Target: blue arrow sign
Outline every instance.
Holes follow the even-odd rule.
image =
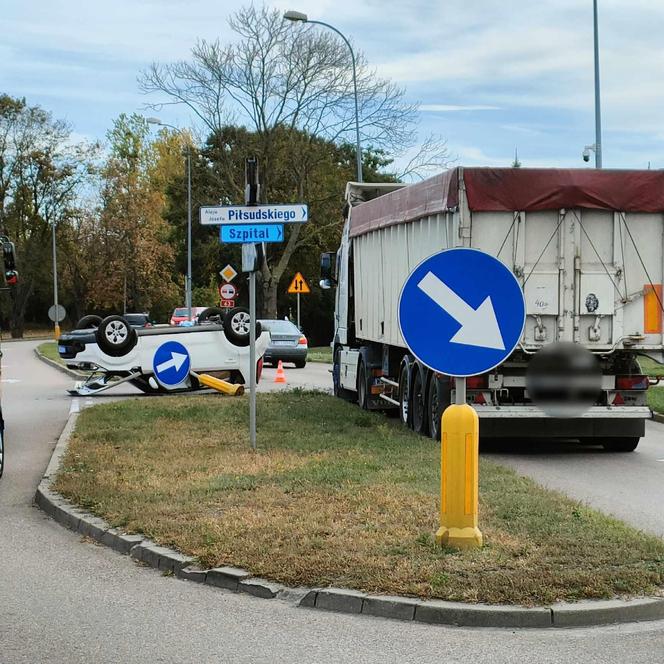
[[[183,345],[175,341],[168,341],[161,345],[156,351],[153,360],[153,369],[155,377],[164,387],[174,387],[180,384],[188,377],[191,365],[189,353]]]
[[[284,228],[283,224],[255,224],[251,225],[244,224],[240,225],[222,225],[220,228],[220,238],[223,243],[246,243],[269,242],[284,242]]]
[[[404,285],[399,300],[399,325],[406,344],[417,358],[432,369],[446,375],[463,377],[484,373],[499,365],[511,354],[521,338],[525,322],[525,304],[521,286],[511,271],[496,258],[475,249],[459,248],[444,251],[430,257],[418,265],[409,276]]]
[[[200,223],[204,225],[229,224],[253,224],[260,223],[269,224],[302,223],[308,221],[308,205],[299,204],[284,204],[249,206],[236,205],[222,206],[201,206],[200,211]]]

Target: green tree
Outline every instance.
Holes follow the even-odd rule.
[[[11,309],[10,322],[12,337],[22,337],[26,314],[31,299],[36,293],[44,301],[44,295],[52,290],[51,232],[54,227],[59,236],[74,224],[79,215],[82,190],[89,178],[97,146],[71,142],[71,130],[65,122],[53,119],[50,113],[37,106],[29,106],[25,99],[16,99],[6,95],[0,95],[0,229],[16,243],[19,260],[19,283],[10,290]]]
[[[355,179],[354,166],[349,168],[347,143],[354,134],[355,114],[351,60],[347,45],[333,33],[311,25],[294,26],[284,21],[279,10],[251,6],[234,13],[229,22],[238,39],[226,45],[201,41],[192,50],[192,61],[164,65],[156,63],[138,79],[143,92],[165,95],[169,103],[186,104],[213,137],[208,144],[218,152],[212,157],[217,181],[208,201],[243,202],[244,190],[244,157],[255,156],[259,159],[262,185],[261,202],[306,202],[315,207],[332,201],[329,183],[342,168],[346,180]],[[407,101],[404,89],[372,72],[363,54],[356,50],[360,127],[363,143],[376,148],[368,157],[380,156],[383,149],[393,155],[416,151],[408,167],[411,176],[420,168],[431,168],[447,161],[445,144],[435,139],[424,140],[425,155],[417,147],[417,106]],[[279,283],[302,242],[299,234],[308,234],[310,224],[304,229],[297,225],[289,228],[287,242],[270,248],[261,268],[266,315],[276,316]],[[332,223],[331,217],[321,217],[323,226]],[[337,207],[342,199],[335,190]],[[330,146],[343,146],[341,153]],[[157,109],[164,102],[158,101],[153,106]]]
[[[159,158],[154,145],[149,139],[149,126],[141,116],[121,114],[108,134],[109,144],[109,155],[101,170],[101,202],[95,222],[91,226],[88,238],[89,245],[86,253],[90,270],[98,275],[93,288],[88,294],[90,306],[107,311],[136,311],[149,310],[162,315],[178,302],[177,288],[174,278],[174,252],[169,242],[169,228],[162,216],[166,208],[166,201],[155,170]]]

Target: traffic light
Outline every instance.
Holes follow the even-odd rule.
[[[5,273],[5,280],[8,285],[13,286],[18,282],[18,273],[16,270],[16,264],[15,247],[14,243],[3,237],[2,245],[2,249]]]

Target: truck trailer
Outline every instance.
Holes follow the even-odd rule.
[[[346,188],[343,231],[339,250],[321,256],[321,287],[336,287],[332,377],[335,395],[359,403],[361,408],[391,411],[416,432],[438,438],[442,410],[455,399],[455,380],[431,370],[410,353],[399,330],[398,301],[406,278],[421,261],[438,252],[455,247],[475,248],[497,257],[513,272],[523,289],[526,306],[526,322],[520,344],[505,362],[486,374],[467,378],[467,401],[479,414],[481,436],[491,438],[573,438],[614,451],[634,451],[652,414],[646,402],[646,391],[652,381],[640,369],[639,358],[645,356],[662,363],[664,350],[662,292],[664,277],[664,171],[572,169],[482,168],[457,167],[415,184],[349,182]],[[527,383],[529,365],[541,350],[556,341],[586,348],[601,371],[595,400],[579,412],[562,416],[553,414],[531,398]]]

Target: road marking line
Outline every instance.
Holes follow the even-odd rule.
[[[69,410],[70,416],[72,413],[76,413],[80,412],[80,408],[79,399],[77,398],[73,398],[70,407],[70,412]]]

